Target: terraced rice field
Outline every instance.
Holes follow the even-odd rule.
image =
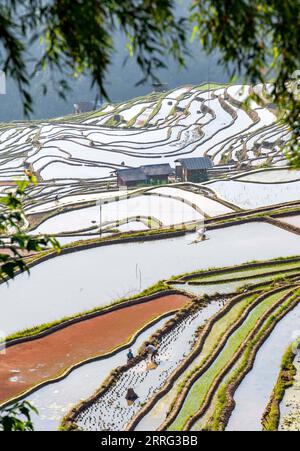
[[[74,406],[85,399],[98,388],[99,384],[103,383],[114,369],[122,365],[126,362],[126,354],[130,346],[135,355],[142,344],[167,323],[172,316],[162,319],[135,338],[127,346],[115,354],[104,359],[96,360],[74,369],[67,377],[59,381],[50,383],[29,395],[25,399],[32,404],[39,410],[39,415],[33,415],[33,420],[34,426],[37,431],[49,430],[53,431],[57,430],[64,415]]]
[[[0,367],[0,403],[20,394],[35,386],[40,385],[46,380],[56,378],[81,362],[90,360],[99,356],[112,353],[119,345],[130,342],[131,338],[146,326],[160,316],[165,315],[184,307],[190,300],[186,295],[174,294],[154,298],[141,304],[135,304],[106,313],[80,322],[74,323],[59,330],[54,331],[48,335],[41,337],[30,343],[25,342],[9,347],[6,352],[4,364]]]
[[[243,181],[263,183],[264,184],[269,183],[273,184],[274,183],[281,183],[297,181],[300,179],[300,171],[295,169],[269,169],[265,170],[253,171],[245,175],[245,174],[234,177],[236,179]]]
[[[300,215],[297,215],[293,216],[287,216],[280,218],[280,222],[281,221],[284,223],[289,224],[298,228],[300,228]]]
[[[39,184],[27,187],[23,230],[32,235],[54,235],[61,242],[62,252],[29,253],[26,257],[31,266],[30,275],[18,274],[14,280],[0,286],[1,311],[0,328],[10,340],[5,354],[0,356],[0,407],[25,399],[38,408],[39,414],[32,414],[35,430],[83,430],[87,431],[164,430],[172,431],[294,429],[299,428],[299,361],[288,368],[295,377],[283,390],[281,382],[288,376],[281,359],[300,323],[300,231],[299,213],[300,171],[288,169],[283,151],[291,136],[287,126],[278,120],[277,111],[270,107],[270,85],[218,85],[183,86],[164,93],[155,93],[115,105],[105,105],[98,111],[58,119],[0,125],[0,194],[15,190],[15,180],[24,178],[24,170],[35,175]],[[124,190],[117,187],[116,170],[168,162],[174,169],[179,158],[209,156],[214,165],[206,174],[208,181],[203,183],[182,182],[173,173],[167,185],[147,184]],[[148,341],[158,348],[157,362],[151,362],[146,347]],[[135,391],[138,399],[128,403],[126,396],[128,388]],[[245,102],[253,92],[260,96],[262,103]],[[127,361],[128,348],[133,350],[134,359]],[[10,254],[5,240],[0,252]]]
[[[240,87],[217,87],[208,90],[204,88],[187,86],[164,93],[154,94],[117,105],[104,106],[101,110],[83,115],[66,117],[62,119],[7,125],[0,130],[0,182],[9,184],[12,179],[24,177],[24,169],[28,168],[36,174],[42,184],[36,189],[30,190],[33,196],[42,190],[46,198],[54,191],[60,200],[66,193],[86,196],[91,194],[109,180],[115,181],[113,173],[117,168],[132,167],[164,161],[174,166],[174,161],[181,155],[186,156],[190,154],[194,157],[206,155],[211,157],[215,164],[225,164],[232,160],[236,163],[245,162],[255,167],[265,162],[266,156],[270,164],[275,164],[283,158],[281,149],[289,139],[289,131],[277,119],[273,112],[251,101],[247,112],[243,107],[241,99],[250,94],[252,88],[247,86],[242,97],[235,93]]]
[[[289,387],[287,386],[281,403],[280,404],[279,409],[280,415],[278,429],[281,431],[299,431],[300,425],[300,401],[299,397],[300,379],[300,363],[299,352],[295,352],[293,363],[294,371],[293,376],[293,380]]]
[[[277,183],[266,183],[264,184],[252,182],[245,182],[240,179],[231,180],[213,181],[206,185],[213,189],[219,198],[223,199],[243,209],[254,209],[262,207],[295,201],[299,200],[300,185],[300,181]]]
[[[226,430],[244,430],[257,431],[262,430],[262,419],[264,410],[267,405],[280,368],[281,360],[283,353],[292,340],[292,333],[298,329],[300,322],[300,306],[297,306],[294,310],[289,313],[275,328],[257,354],[253,369],[245,378],[235,393],[234,400],[236,404]]]
[[[169,278],[175,274],[242,263],[256,259],[276,258],[300,253],[300,244],[298,236],[268,224],[258,223],[250,223],[208,232],[206,242],[194,243],[197,235],[191,233],[181,237],[133,243],[109,245],[55,257],[32,268],[30,275],[24,274],[17,276],[13,283],[0,285],[0,297],[6,300],[0,319],[0,328],[10,335],[18,331],[54,321],[113,303],[123,298],[128,298],[151,286],[159,280]],[[41,300],[40,289],[44,293]],[[215,253],[216,245],[220,252]],[[51,273],[51,284],[48,278]],[[14,315],[18,310],[19,316]]]
[[[277,277],[273,279],[275,285],[262,284],[243,294],[223,299],[218,310],[209,312],[209,320],[203,329],[197,321],[194,326],[198,330],[193,339],[186,342],[185,335],[192,337],[190,328],[198,314],[192,312],[185,321],[179,321],[178,330],[173,327],[158,338],[160,352],[159,365],[153,368],[143,359],[116,374],[111,388],[100,390],[89,401],[86,408],[84,403],[80,404],[78,416],[72,413],[72,425],[85,430],[117,430],[129,428],[140,430],[153,430],[159,428],[177,430],[193,427],[197,429],[211,427],[217,423],[216,416],[218,412],[218,385],[222,391],[222,381],[226,382],[235,375],[237,369],[242,365],[250,345],[258,343],[258,339],[275,326],[281,327],[282,333],[288,336],[291,318],[294,323],[298,321],[290,312],[299,300],[299,290],[297,278],[293,271],[298,261],[279,262],[281,261],[250,268],[227,268],[227,278],[233,279],[246,271],[254,277],[260,277],[264,270],[269,275],[276,268]],[[133,386],[139,397],[129,410],[125,398],[126,390],[128,386]],[[208,413],[211,417],[211,422],[206,423],[205,411],[209,408]],[[173,346],[177,339],[183,340],[181,346]],[[290,282],[285,278],[287,269],[292,271],[289,275]],[[183,342],[189,343],[190,351],[185,350]],[[286,315],[285,319],[277,326],[275,322]],[[270,337],[276,337],[276,328]],[[180,358],[178,352],[184,352]],[[200,278],[196,273],[194,277]]]

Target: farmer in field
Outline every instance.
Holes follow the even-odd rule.
[[[130,406],[134,401],[136,401],[138,399],[138,395],[136,393],[133,388],[128,388],[127,392],[125,396],[125,398],[127,401]]]
[[[134,355],[132,351],[132,349],[129,349],[128,353],[127,354],[127,363],[129,363],[134,359]]]
[[[146,350],[150,359],[151,363],[157,365],[157,361],[156,360],[158,352],[157,348],[152,344],[148,342],[146,342]]]

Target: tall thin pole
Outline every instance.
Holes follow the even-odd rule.
[[[99,210],[99,216],[100,214],[99,221],[99,229],[100,239],[102,236],[102,202],[100,199]]]

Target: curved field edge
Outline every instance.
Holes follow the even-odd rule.
[[[280,418],[280,404],[284,396],[286,390],[293,385],[295,374],[296,376],[296,369],[293,363],[296,357],[293,346],[291,344],[286,351],[282,359],[280,372],[278,378],[274,387],[268,404],[263,414],[261,422],[264,431],[277,431],[279,426]]]
[[[299,201],[293,201],[247,210],[238,209],[235,205],[228,202],[220,198],[211,190],[210,194],[203,190],[207,190],[206,186],[183,183],[177,183],[173,184],[167,184],[168,188],[178,188],[183,191],[191,192],[190,188],[196,187],[200,191],[199,195],[224,205],[234,210],[232,213],[227,213],[213,217],[208,216],[205,212],[207,229],[210,230],[226,226],[242,224],[246,222],[257,220],[263,220],[268,215],[281,215],[285,213],[298,213],[300,210]],[[29,230],[33,231],[47,220],[62,214],[95,206],[95,201],[87,201],[76,204],[72,204],[49,211],[31,214],[28,215],[27,219],[31,225]],[[142,195],[151,195],[153,190],[158,186],[148,186],[123,194],[118,194],[114,197],[109,197],[101,200],[106,204],[115,202],[117,200],[123,200],[138,197]],[[156,196],[171,198],[182,201],[182,198],[175,196],[156,194]],[[203,215],[203,211],[193,203],[184,201],[191,206]],[[284,227],[297,234],[297,229],[287,224]],[[77,231],[78,234],[83,231]],[[75,230],[72,234],[76,234]]]
[[[187,233],[191,233],[195,231],[194,225],[190,229],[187,227],[183,229],[175,228],[167,228],[159,231],[155,230],[142,231],[127,233],[123,233],[117,234],[111,237],[99,238],[89,240],[79,241],[64,245],[58,251],[48,250],[44,251],[32,256],[23,258],[26,263],[28,270],[44,262],[57,257],[68,254],[90,249],[105,246],[119,244],[132,243],[144,241],[148,241],[179,237],[183,236]],[[7,283],[12,279],[4,278],[0,280],[0,284]],[[13,277],[15,277],[22,273],[21,271],[16,271]]]
[[[199,356],[207,340],[215,325],[223,318],[244,299],[257,296],[264,297],[269,295],[265,293],[261,294],[261,291],[248,291],[247,293],[239,294],[228,301],[224,308],[215,314],[207,323],[201,333],[197,342],[196,342],[193,350],[187,357],[177,368],[169,378],[165,385],[155,395],[139,412],[129,424],[127,428],[129,430],[133,430],[142,419],[148,414],[158,401],[166,395],[176,382],[179,376],[183,375],[188,368],[193,362],[195,358]],[[220,353],[225,345],[228,333],[228,331],[226,336],[221,335],[219,344],[212,346],[211,351],[214,355]],[[203,369],[205,364],[206,366],[210,358],[209,354],[201,363],[201,367],[196,366],[193,371],[189,371],[188,379],[193,376],[194,372],[200,368]],[[183,383],[179,391],[178,396],[181,396],[180,401],[185,402],[183,398],[187,390]],[[233,328],[237,327],[239,319],[241,318],[235,319],[228,325]],[[173,409],[176,402],[176,398],[170,407],[169,412]],[[281,287],[275,289],[275,292],[283,290],[285,288]],[[243,309],[240,315],[240,317],[243,313]],[[161,427],[163,429],[167,424]],[[251,299],[249,303],[251,305]]]
[[[212,277],[223,274],[230,274],[241,271],[246,270],[256,269],[270,267],[275,266],[275,267],[286,264],[300,262],[300,256],[294,256],[281,257],[273,259],[259,261],[252,261],[240,264],[218,268],[216,267],[212,267],[204,270],[191,272],[171,277],[167,282],[172,284],[181,283],[187,282],[196,278],[208,277]]]
[[[101,238],[93,238],[82,241],[82,240],[72,242],[72,243],[64,245],[58,251],[48,250],[39,253],[25,258],[28,270],[33,267],[50,259],[63,255],[79,251],[86,250],[98,247],[116,244],[154,240],[173,238],[183,236],[188,233],[192,233],[196,231],[196,224],[192,223],[190,224],[186,223],[182,228],[177,226],[155,230],[138,231],[127,233],[119,233],[112,236]],[[252,221],[247,219],[226,223],[226,220],[221,224],[213,225],[207,224],[207,230],[211,230],[228,226],[248,223]],[[190,274],[183,274],[174,277],[172,281],[176,280],[188,275]],[[0,284],[8,283],[10,279],[1,279]],[[16,271],[15,276],[19,275],[22,271]],[[291,257],[286,257],[286,259],[293,258]],[[294,232],[292,229],[288,231]],[[259,219],[264,220],[264,218]],[[211,268],[212,270],[216,268]]]
[[[240,363],[229,378],[227,382],[220,387],[217,394],[217,402],[212,416],[210,420],[206,425],[205,429],[216,431],[224,431],[228,423],[230,417],[235,407],[234,394],[246,375],[252,370],[257,353],[262,345],[268,338],[279,321],[284,318],[284,316],[295,308],[300,301],[300,290],[298,289],[295,294],[272,315],[270,317],[255,338],[248,343],[245,353],[243,355]]]
[[[163,281],[156,282],[157,283],[137,294],[128,298],[119,299],[108,305],[102,306],[70,316],[62,318],[59,320],[43,324],[17,332],[7,337],[5,341],[7,348],[21,343],[30,341],[41,338],[71,325],[80,322],[124,308],[142,303],[151,301],[159,297],[175,294],[185,295],[187,298],[194,299],[194,295],[177,290],[170,287]]]
[[[147,353],[143,344],[139,351],[135,357],[131,362],[117,368],[111,372],[107,379],[93,395],[87,399],[81,402],[71,409],[63,419],[61,423],[61,428],[64,430],[74,430],[78,429],[75,420],[79,413],[93,403],[107,392],[112,385],[114,385],[118,378],[130,368],[146,358]],[[207,306],[210,302],[216,298],[213,296],[204,300],[203,298],[196,299],[184,308],[180,309],[162,328],[154,333],[149,339],[152,343],[156,344],[164,335],[168,333],[178,324],[189,315]]]
[[[86,363],[94,360],[98,360],[114,354],[115,352],[119,352],[122,348],[122,345],[121,346],[117,346],[115,350],[106,355],[87,359],[67,369],[63,374],[49,380],[45,381],[41,384],[38,384],[26,392],[27,395],[48,384],[62,379],[66,377],[72,371],[82,365]],[[168,291],[159,292],[154,295],[147,298],[143,298],[137,299],[136,303],[145,302],[150,299],[152,299],[159,296],[160,297],[164,294],[169,294],[174,292],[170,290]],[[216,296],[211,296],[210,298],[207,296],[202,298],[198,301],[202,305],[206,303],[210,300],[215,299]],[[148,324],[135,334],[135,337],[150,326]],[[21,398],[25,396],[23,392],[21,395],[13,399],[21,399]],[[158,320],[165,316],[161,316],[150,324],[154,324]],[[117,306],[113,310],[121,308],[124,308],[124,306],[121,307]],[[126,340],[126,344],[123,346],[128,347],[128,340]],[[11,399],[7,402],[11,403],[12,399]],[[107,313],[107,310],[104,312],[102,313]],[[113,309],[109,309],[110,312]],[[187,295],[187,300],[189,297]],[[171,313],[169,311],[168,315]],[[181,294],[183,293],[179,292]],[[192,299],[194,298],[190,297]],[[132,305],[132,303],[129,304]]]
[[[111,309],[122,308],[128,305],[125,303],[131,302],[138,299],[153,295],[174,294],[185,294],[193,298],[196,296],[183,290],[177,290],[171,287],[171,285],[199,276],[209,276],[219,274],[230,273],[236,271],[240,271],[244,269],[250,269],[281,265],[285,262],[286,264],[300,262],[300,256],[292,257],[282,258],[257,262],[252,262],[234,266],[221,268],[213,268],[206,270],[193,272],[186,275],[173,276],[171,279],[159,281],[154,285],[131,297],[119,299],[114,302],[104,306],[96,307],[90,310],[84,311],[74,315],[68,316],[52,322],[38,325],[34,327],[18,331],[6,337],[6,345],[9,346],[33,339],[40,338],[61,328],[66,327],[73,323],[85,320],[103,313],[107,313]],[[55,258],[58,254],[53,252],[40,256],[27,266],[32,267],[46,261],[51,258]],[[68,248],[68,252],[61,252],[61,255],[92,248],[102,244],[101,242],[83,247],[79,246]],[[270,286],[270,281],[258,284],[260,288],[265,285]],[[161,239],[156,234],[152,239]],[[237,294],[243,287],[236,291]],[[179,236],[177,231],[175,236]],[[278,281],[274,278],[274,283]],[[146,298],[139,303],[147,300]],[[106,242],[103,244],[112,244]],[[255,289],[255,286],[250,287]]]
[[[114,348],[107,353],[102,354],[97,356],[93,356],[86,359],[80,361],[73,365],[72,365],[65,369],[59,374],[53,378],[50,378],[43,381],[22,392],[16,396],[12,397],[5,401],[0,404],[0,408],[4,408],[18,401],[23,399],[38,390],[50,384],[61,381],[67,377],[75,370],[87,364],[92,362],[104,360],[111,357],[124,350],[128,349],[137,339],[141,335],[156,324],[160,322],[162,319],[170,317],[172,315],[176,315],[180,310],[176,309],[176,310],[166,312],[160,315],[148,322],[142,327],[136,331],[133,335],[129,336],[124,342],[119,344]]]
[[[161,427],[163,429],[168,428],[171,430],[189,430],[193,423],[198,417],[202,415],[210,402],[219,383],[239,359],[248,340],[251,340],[266,319],[286,298],[290,293],[290,289],[287,294],[286,292],[289,287],[285,286],[268,292],[260,296],[243,312],[225,338],[224,349],[224,353],[212,356],[208,365],[196,369],[174,404],[173,409],[165,422]],[[195,400],[195,396],[191,398],[193,392],[198,392],[201,387],[201,378],[206,376],[210,372],[212,372],[210,385],[205,392],[200,400]],[[237,336],[237,340],[231,344],[232,338],[236,338],[235,334]],[[221,360],[218,362],[217,357],[220,355]],[[279,294],[283,291],[285,292],[284,296]],[[218,370],[218,364],[222,366]]]
[[[100,388],[96,393],[87,400],[83,401],[64,417],[61,428],[71,430],[77,429],[76,418],[79,413],[101,397],[116,381],[121,374],[129,369],[131,365],[126,365],[119,368],[112,372],[108,380]],[[153,398],[150,403],[143,407],[142,410],[130,423],[126,429],[133,429],[135,425],[139,421],[137,417],[143,417],[150,409],[153,404]],[[176,375],[174,372],[168,380],[167,386],[164,386],[158,393],[159,396],[155,396],[155,400],[167,392],[170,385],[177,379],[178,371],[176,371]],[[187,357],[180,366],[182,373],[193,360],[195,355],[195,351]],[[194,303],[182,311],[177,314],[181,314],[188,315],[192,308],[197,308]],[[203,333],[208,326],[199,329],[200,336],[197,342],[203,340]],[[223,309],[222,309],[221,313],[217,313],[214,317],[216,319],[224,314]],[[283,289],[287,290],[287,287],[279,287],[281,288],[274,291],[282,291]],[[144,358],[144,352],[136,358],[140,359]],[[245,294],[236,297],[236,300],[243,298]],[[157,335],[151,338],[155,342]],[[228,306],[225,306],[224,310],[228,310]],[[169,323],[166,329],[170,328]],[[172,321],[170,322],[174,324],[175,323]],[[174,327],[171,323],[171,327]]]
[[[242,271],[235,271],[231,277],[221,278],[215,278],[212,276],[201,278],[196,278],[187,282],[189,286],[190,284],[195,286],[200,285],[215,285],[234,282],[237,281],[247,281],[253,279],[257,279],[262,276],[266,277],[270,277],[270,279],[281,276],[290,275],[295,272],[297,275],[297,271],[300,275],[300,267],[297,262],[295,266],[287,264],[282,264],[282,266],[278,266],[276,270],[273,269],[273,265],[271,266],[264,272],[264,268],[258,268],[257,270],[249,271],[246,270]],[[272,269],[270,272],[269,269]]]
[[[234,297],[218,312],[213,316],[210,319],[202,330],[193,350],[182,363],[182,364],[178,366],[161,390],[157,392],[156,396],[152,398],[131,422],[128,426],[127,430],[133,430],[142,419],[147,415],[160,399],[165,396],[177,381],[180,376],[184,376],[186,371],[188,372],[180,386],[176,396],[179,396],[184,389],[185,383],[200,366],[194,366],[193,370],[189,370],[190,365],[192,365],[194,361],[201,353],[206,343],[208,338],[219,321],[226,317],[228,313],[242,302],[248,299],[250,303],[260,292],[258,291],[245,294],[240,294]],[[212,344],[206,356],[202,361],[202,367],[209,362],[210,352],[215,355],[221,351],[226,341],[226,337],[222,337],[222,333],[219,332],[220,346]],[[170,412],[174,406],[177,398],[174,399],[168,411]],[[235,321],[231,321],[229,325],[230,327],[234,327]],[[163,429],[162,425],[159,429]]]

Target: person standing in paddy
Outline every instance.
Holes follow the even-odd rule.
[[[148,342],[146,342],[146,350],[150,359],[151,363],[158,365],[156,360],[158,352],[158,349],[152,344]]]
[[[127,363],[129,363],[134,359],[134,355],[133,354],[132,349],[129,349],[129,352],[127,354]]]

